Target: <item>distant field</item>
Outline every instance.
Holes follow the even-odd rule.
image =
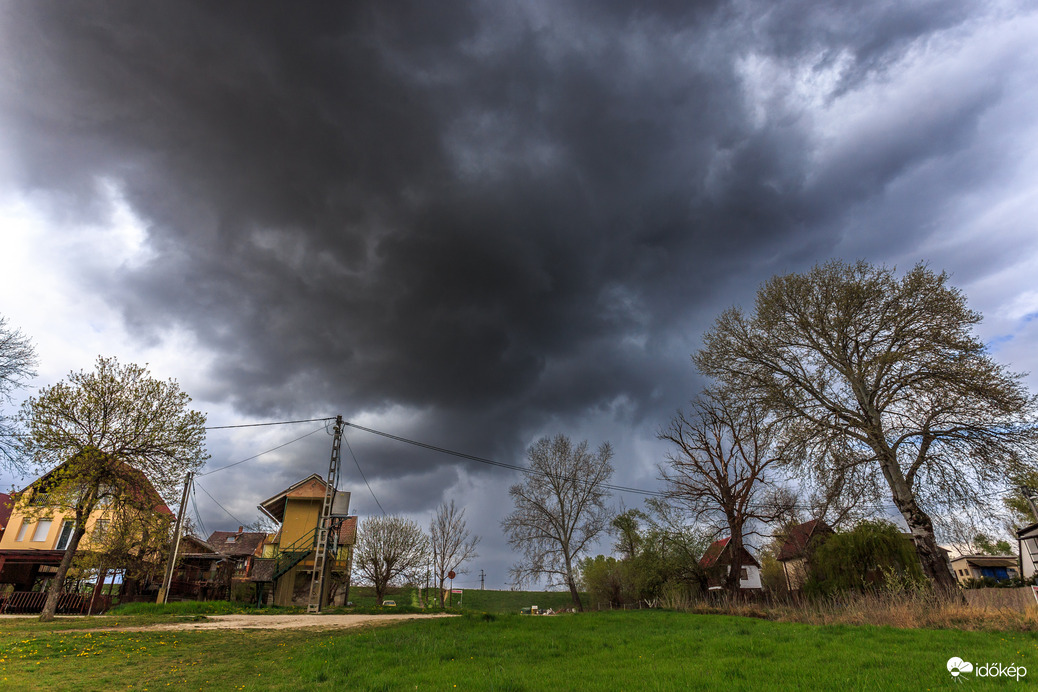
[[[1038,678],[1038,637],[1034,634],[807,625],[725,616],[656,611],[631,611],[543,617],[477,614],[344,631],[64,632],[43,630],[28,620],[0,620],[0,690],[193,689],[218,690],[339,690],[471,689],[520,691],[554,689],[619,690],[712,690],[831,689],[894,690],[951,689],[954,683],[945,665],[953,655],[971,662],[1023,666],[1029,670],[1023,681],[968,676],[969,689],[1014,688]]]
[[[573,607],[570,592],[536,592],[465,589],[461,595],[454,594],[454,607],[466,611],[472,611],[498,613],[518,613],[522,608],[537,605],[541,610]],[[373,588],[368,587],[351,587],[350,600],[359,607],[370,607],[376,604]],[[393,589],[387,597],[395,600],[398,606],[420,604],[415,589]],[[587,601],[586,594],[581,594],[586,606]]]

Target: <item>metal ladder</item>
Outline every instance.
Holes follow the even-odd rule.
[[[340,452],[343,423],[342,416],[338,415],[336,419],[330,463],[322,509],[318,522],[312,580],[310,594],[306,613],[319,613],[322,605],[323,586],[327,559],[329,537],[331,526],[331,511],[338,483],[340,463]]]

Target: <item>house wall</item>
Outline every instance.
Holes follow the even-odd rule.
[[[1027,536],[1019,539],[1020,557],[1023,578],[1030,579],[1038,572],[1038,545],[1038,536]]]
[[[281,530],[280,547],[284,549],[313,531],[317,525],[320,515],[323,499],[309,498],[290,498],[287,501]]]
[[[74,519],[74,513],[54,509],[47,513],[47,508],[38,508],[41,514],[26,514],[16,509],[12,514],[8,527],[0,540],[0,550],[55,550],[59,539],[64,521]],[[109,519],[107,507],[95,510],[88,518],[86,533],[81,542],[80,547],[88,547],[98,520]],[[32,541],[39,521],[48,520],[53,521],[44,541]],[[22,540],[17,540],[23,524],[29,524]]]
[[[756,565],[748,565],[745,567],[747,574],[747,578],[745,579],[740,578],[740,589],[762,589],[760,570]]]
[[[807,562],[805,558],[799,558],[781,561],[788,588],[792,591],[796,591],[802,588],[807,579]]]

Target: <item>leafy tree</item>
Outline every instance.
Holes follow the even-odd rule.
[[[545,575],[551,584],[557,578],[568,587],[576,610],[583,610],[578,589],[578,572],[579,560],[608,524],[610,513],[605,503],[608,492],[606,486],[614,470],[610,463],[613,453],[608,443],[603,443],[595,454],[589,452],[587,440],[574,446],[568,438],[560,434],[550,438],[541,438],[528,451],[530,466],[523,482],[512,486],[510,493],[516,508],[502,523],[510,545],[523,552],[524,561],[512,567],[510,573],[517,586]]]
[[[37,363],[35,349],[31,342],[21,331],[8,327],[6,318],[0,315],[0,401],[12,404],[12,394],[14,390],[25,386],[27,380],[36,375],[35,367]],[[10,464],[17,459],[16,451],[18,432],[17,421],[0,413],[0,457]]]
[[[1020,376],[995,363],[972,330],[982,317],[968,308],[962,292],[948,285],[948,276],[919,265],[898,279],[891,270],[860,262],[848,265],[834,260],[805,273],[774,277],[759,289],[752,315],[735,307],[723,313],[705,337],[703,348],[692,357],[699,368],[782,420],[800,470],[817,478],[879,478],[911,530],[923,571],[933,583],[951,590],[956,585],[947,558],[938,547],[930,514],[934,509],[980,504],[993,487],[1004,487],[1006,477],[1029,467],[1021,460],[1034,457],[1038,436],[1035,420],[1036,401],[1024,388]]]
[[[893,524],[883,521],[863,521],[850,531],[832,535],[813,552],[808,563],[808,578],[804,586],[805,592],[829,594],[846,591],[861,591],[881,589],[895,576],[898,583],[925,583],[925,579],[911,543]]]
[[[471,535],[464,517],[464,509],[458,509],[453,500],[441,504],[431,522],[430,527],[433,573],[438,583],[440,607],[444,607],[444,585],[450,572],[465,573],[460,567],[467,561],[478,556],[476,549],[481,537]]]
[[[1006,528],[1013,533],[1022,528],[1033,524],[1038,521],[1033,505],[1038,505],[1038,471],[1025,471],[1016,474],[1010,479],[1011,491],[1003,500],[1004,505],[1009,512],[1009,515]]]
[[[588,595],[591,604],[604,603],[614,607],[638,601],[640,597],[637,587],[637,567],[632,560],[618,560],[613,557],[599,555],[594,558],[588,557],[580,561],[581,584]]]
[[[691,414],[679,412],[659,437],[672,443],[677,448],[660,468],[660,476],[666,485],[667,498],[689,511],[697,522],[706,522],[718,533],[727,532],[731,538],[729,544],[730,566],[724,577],[725,586],[733,594],[738,593],[742,554],[746,536],[754,531],[753,524],[772,521],[788,513],[792,498],[769,490],[773,480],[771,475],[783,460],[777,441],[777,426],[756,408],[742,404],[733,396],[708,390],[692,404]]]
[[[637,509],[629,509],[616,516],[610,523],[609,531],[616,537],[615,551],[620,554],[622,559],[631,560],[637,555],[642,542],[641,529],[641,523],[649,518],[643,512]]]
[[[73,565],[83,570],[94,569],[100,574],[111,568],[124,569],[123,584],[123,593],[135,594],[141,585],[145,585],[161,579],[164,563],[168,556],[171,542],[172,516],[150,510],[142,511],[140,507],[124,506],[120,512],[103,521],[102,525],[95,525],[92,535],[86,536],[84,545],[87,549],[77,553]]]
[[[983,533],[979,533],[974,537],[973,544],[974,552],[979,555],[1000,556],[1010,556],[1014,554],[1011,544],[1007,540],[1001,539],[994,539]]]
[[[174,380],[164,381],[153,379],[145,368],[131,364],[122,366],[113,358],[99,358],[94,372],[71,373],[67,380],[42,390],[24,403],[22,416],[29,426],[25,449],[40,471],[47,471],[18,501],[30,514],[51,515],[55,509],[73,520],[73,530],[55,579],[51,583],[41,620],[53,619],[62,583],[87,528],[87,522],[95,510],[105,507],[113,517],[131,510],[153,513],[163,502],[151,488],[168,497],[174,495],[185,474],[204,464],[205,415],[189,409],[190,399]]]
[[[360,528],[355,549],[355,566],[363,577],[374,587],[378,604],[382,604],[388,587],[399,579],[411,579],[429,563],[429,539],[415,521],[395,516],[375,516],[364,521]]]

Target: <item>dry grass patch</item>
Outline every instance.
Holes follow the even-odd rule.
[[[1003,631],[1038,632],[1038,605],[1030,605],[1025,608],[967,603],[957,595],[945,596],[925,591],[905,593],[850,594],[799,601],[790,600],[767,603],[744,603],[721,600],[712,602],[690,601],[668,604],[673,608],[701,614],[724,614],[758,618],[779,622],[794,622],[818,625],[873,625],[912,629],[952,629],[974,631]]]

